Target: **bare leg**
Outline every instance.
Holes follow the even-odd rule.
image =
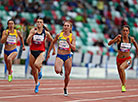
[[[62,67],[64,62],[62,61],[64,60],[59,59],[61,58],[56,57],[55,66],[55,71],[58,75],[62,70]]]
[[[42,66],[42,62],[44,61],[44,57],[43,54],[45,53],[41,53],[37,58],[34,64],[34,65],[38,70],[39,73],[41,68]]]
[[[126,63],[128,62],[128,60],[126,61],[120,65],[118,63],[118,70],[120,77],[122,85],[125,85],[126,79],[125,73],[125,69],[132,63],[130,59],[129,62],[130,60],[130,64]]]
[[[12,53],[8,56],[5,54],[4,55],[5,62],[7,67],[8,73],[9,74],[13,73],[11,71],[12,65],[12,61],[16,58],[17,54],[17,52],[14,52]]]
[[[35,68],[36,67],[38,71],[38,79],[41,79],[42,77],[42,72],[40,72],[42,67],[42,63],[44,59],[44,55],[43,57],[44,53],[41,53],[37,58],[34,64]]]
[[[66,89],[70,80],[70,74],[72,66],[72,57],[68,59],[65,61],[65,77],[64,81],[65,85],[64,84],[64,89]]]
[[[30,53],[30,58],[29,62],[32,69],[32,72],[36,85],[38,81],[38,69],[35,67],[34,62],[35,64],[35,59],[33,55],[31,54]]]

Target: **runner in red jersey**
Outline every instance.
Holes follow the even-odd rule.
[[[39,74],[43,72],[41,72],[42,62],[44,61],[45,47],[46,39],[49,39],[47,40],[53,42],[53,38],[52,37],[48,31],[48,30],[44,25],[43,19],[42,18],[38,18],[36,23],[37,27],[32,29],[31,30],[29,35],[27,39],[27,42],[30,46],[30,52],[31,50],[30,56],[30,60],[29,62],[32,69],[32,73],[35,81],[36,86],[35,84],[35,93],[38,93],[40,84],[41,83],[37,80],[40,79],[41,75],[40,77],[41,74]],[[54,55],[55,53],[55,49],[54,47],[53,54]]]
[[[126,82],[125,73],[125,69],[129,68],[127,67],[130,66],[132,62],[130,54],[130,50],[132,46],[132,42],[133,43],[136,49],[137,56],[138,54],[138,46],[134,38],[134,37],[129,36],[130,28],[128,25],[124,25],[122,28],[122,32],[121,36],[120,34],[112,40],[110,41],[109,41],[108,45],[110,45],[116,42],[118,47],[117,63],[117,66],[118,70],[122,85],[122,92],[125,92],[126,90]]]

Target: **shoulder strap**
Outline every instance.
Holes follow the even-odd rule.
[[[121,42],[119,43],[123,42],[123,37],[121,35]]]
[[[48,37],[47,36],[47,32],[46,34],[44,27],[42,33],[43,34],[44,32],[44,38]]]
[[[128,37],[129,41],[129,43],[131,43],[131,39],[129,35]]]

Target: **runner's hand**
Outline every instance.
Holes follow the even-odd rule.
[[[23,52],[25,49],[24,45],[22,48]]]
[[[6,35],[8,35],[12,32],[8,30],[7,32],[6,30]]]
[[[51,53],[47,54],[46,62],[50,57],[50,54]]]
[[[54,49],[52,55],[55,55],[56,53]]]
[[[121,38],[121,34],[120,33],[117,37],[117,38]]]
[[[136,50],[136,56],[138,59],[138,50]]]
[[[70,43],[70,41],[68,37],[66,40],[69,45]]]
[[[32,32],[31,35],[33,36],[36,32],[37,34],[37,28],[35,27]]]

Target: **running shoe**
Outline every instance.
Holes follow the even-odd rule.
[[[8,75],[8,81],[11,82],[12,80],[12,75]]]
[[[68,96],[68,93],[66,88],[64,88],[64,96]]]
[[[40,84],[40,82],[38,82],[38,83],[35,87],[35,93],[38,93]]]
[[[122,85],[122,92],[125,92],[126,90],[126,89],[125,85]]]
[[[38,79],[41,79],[42,77],[42,72],[41,70],[38,74]]]

